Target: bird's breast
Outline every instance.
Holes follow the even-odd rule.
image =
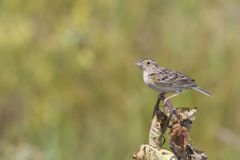
[[[144,83],[149,87],[155,89],[155,87],[156,87],[148,73],[145,71],[144,71],[143,75]]]
[[[148,75],[150,74],[145,71],[143,74],[144,83],[149,87],[159,92],[166,92],[166,93],[170,92],[174,92],[179,89],[176,88],[163,86],[155,84],[152,79],[151,76]]]

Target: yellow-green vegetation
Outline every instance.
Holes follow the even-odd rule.
[[[232,134],[240,136],[240,101],[239,97],[240,81],[240,25],[239,21],[240,9],[238,0],[201,1],[191,0],[176,1],[150,0],[135,1],[125,0],[101,0],[97,1],[85,0],[0,0],[0,7],[0,160],[9,160],[116,160],[131,159],[132,154],[139,145],[148,140],[148,133],[151,122],[152,110],[157,97],[157,93],[146,87],[142,79],[142,73],[134,63],[142,57],[155,59],[162,65],[185,73],[195,78],[201,87],[210,91],[214,94],[213,99],[193,91],[189,91],[171,100],[174,105],[180,107],[188,107],[195,106],[199,108],[191,134],[192,139],[196,147],[205,151],[210,159],[238,159],[240,151],[239,136],[234,136],[233,143],[228,143],[228,134],[224,134],[226,138],[218,135],[226,127],[229,131],[230,140]]]

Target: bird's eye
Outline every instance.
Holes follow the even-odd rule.
[[[147,65],[150,65],[150,62],[148,60]]]

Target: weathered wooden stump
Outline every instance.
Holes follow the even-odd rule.
[[[197,112],[197,108],[179,108],[172,110],[168,109],[172,107],[166,107],[161,111],[158,106],[159,106],[160,100],[158,99],[157,103],[154,108],[152,122],[149,134],[149,140],[148,144],[140,145],[139,150],[134,153],[132,158],[135,160],[206,160],[207,158],[204,152],[194,149],[192,142],[190,138],[190,131],[192,123],[195,118],[195,113]],[[170,149],[163,149],[163,144],[165,141],[164,135],[167,130],[169,130],[168,138]]]

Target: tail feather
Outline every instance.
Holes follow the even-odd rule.
[[[201,93],[211,97],[212,96],[213,96],[211,93],[197,86],[195,87],[191,88]]]

